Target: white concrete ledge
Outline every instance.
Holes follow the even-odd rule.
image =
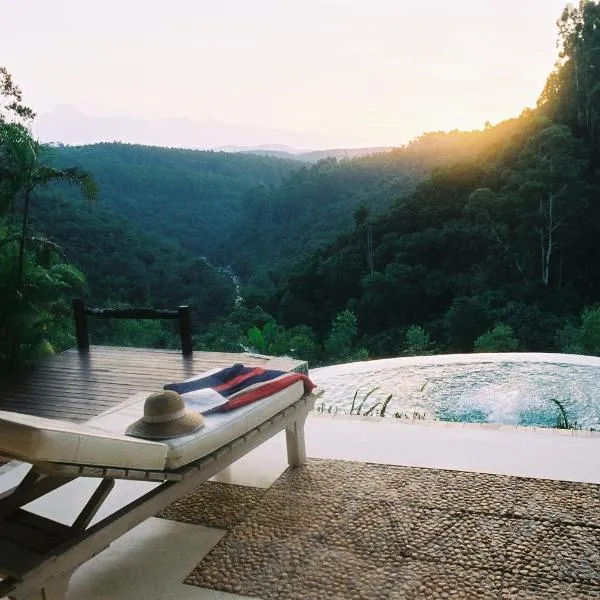
[[[372,417],[333,416],[312,413],[306,421],[307,452],[309,457],[346,460],[438,469],[444,469],[600,484],[600,437],[598,433],[518,427],[402,420]]]

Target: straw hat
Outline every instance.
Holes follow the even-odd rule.
[[[204,425],[204,419],[202,415],[196,412],[186,410],[184,402],[180,395],[174,391],[167,390],[152,394],[144,402],[144,416],[126,429],[126,435],[149,439],[163,439],[183,436],[194,432]]]

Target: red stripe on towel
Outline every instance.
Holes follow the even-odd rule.
[[[316,386],[306,375],[295,373],[291,373],[270,381],[266,382],[256,388],[236,394],[235,396],[219,407],[219,411],[228,411],[261,399],[280,391],[288,387],[298,381],[302,381],[304,385],[304,389],[305,393],[312,391]]]
[[[218,386],[211,388],[218,392],[221,393],[253,377],[264,374],[265,370],[262,368],[258,367],[253,369],[247,373],[240,375]]]

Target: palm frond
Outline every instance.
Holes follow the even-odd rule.
[[[86,200],[91,201],[95,200],[98,195],[98,186],[89,173],[78,167],[73,167],[65,169],[59,169],[43,165],[38,167],[32,175],[30,189],[32,189],[55,182],[64,182],[79,188],[82,194]]]

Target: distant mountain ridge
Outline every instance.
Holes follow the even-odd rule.
[[[264,145],[253,147],[227,146],[218,148],[214,150],[236,153],[249,153],[280,158],[290,158],[306,162],[313,163],[326,158],[347,159],[357,158],[383,152],[391,152],[395,147],[340,148],[334,148],[330,149],[305,151],[296,149],[292,147],[284,145],[276,145],[274,146]]]
[[[124,116],[98,117],[89,115],[69,105],[62,105],[50,112],[40,114],[33,125],[34,133],[42,142],[57,143],[68,145],[85,145],[102,142],[121,142],[153,146],[208,150],[228,146],[259,146],[267,142],[284,140],[291,146],[299,148],[321,148],[327,145],[325,137],[317,134],[234,124],[213,120],[195,120],[187,118],[162,118],[152,119]]]
[[[392,150],[392,147],[309,149],[323,145],[324,138],[318,135],[255,127],[244,126],[209,120],[197,121],[190,119],[175,118],[151,120],[127,117],[94,117],[67,105],[63,105],[48,113],[41,114],[34,124],[34,133],[44,142],[73,146],[93,144],[103,142],[120,142],[153,146],[237,153],[249,153],[280,158],[287,158],[312,163],[325,158],[349,159]],[[292,141],[294,145],[277,143],[262,144],[265,139],[284,139]]]

